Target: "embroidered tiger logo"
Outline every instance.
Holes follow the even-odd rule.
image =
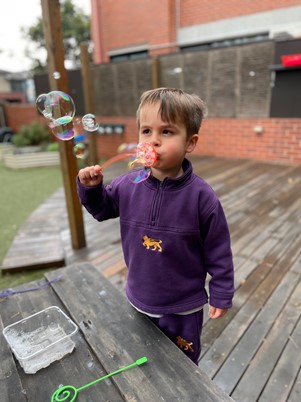
[[[143,239],[143,246],[145,246],[147,250],[148,249],[152,249],[150,250],[155,251],[157,250],[158,252],[162,252],[162,248],[160,244],[162,243],[162,240],[159,240],[150,238],[146,235],[144,235],[142,241]]]
[[[176,342],[179,347],[184,350],[187,351],[193,352],[194,351],[192,346],[193,344],[192,342],[188,342],[180,336],[177,336],[176,338]]]

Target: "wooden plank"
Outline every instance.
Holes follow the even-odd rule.
[[[1,268],[3,272],[16,272],[29,269],[36,269],[52,267],[54,268],[63,266],[65,262],[64,257],[64,250],[60,234],[61,227],[59,223],[63,223],[66,215],[66,209],[63,189],[57,191],[43,203],[32,213],[24,224],[20,228],[3,260]]]
[[[235,278],[236,292],[234,300],[234,306],[223,319],[214,321],[205,317],[202,341],[203,348],[200,366],[213,376],[220,371],[229,358],[230,353],[247,333],[250,326],[254,325],[260,311],[265,309],[269,299],[277,289],[280,283],[288,273],[288,268],[297,264],[298,246],[296,242],[300,235],[301,209],[301,166],[279,166],[248,161],[244,161],[205,157],[193,157],[195,172],[206,179],[217,191],[221,198],[230,226],[235,263]],[[67,229],[66,208],[54,218],[61,230],[62,246],[69,262],[92,261],[96,265],[98,270],[110,270],[110,266],[117,268],[121,262],[122,254],[118,219],[99,223],[85,213],[85,224],[88,248],[80,250],[72,250],[70,236]],[[237,392],[243,398],[244,388],[247,396],[254,384],[253,379],[248,383],[248,379],[252,374],[252,367],[257,367],[259,382],[255,393],[263,392],[270,376],[275,372],[274,380],[278,380],[277,367],[279,360],[275,357],[280,353],[284,361],[289,362],[285,355],[289,350],[282,346],[290,325],[285,326],[285,317],[280,313],[273,324],[273,328],[264,338],[263,344],[256,350],[255,346],[253,359],[241,370],[242,376],[239,380],[233,393]],[[292,380],[289,384],[289,388],[283,397],[288,402],[300,400],[300,374],[292,370]],[[123,293],[126,270],[122,270],[115,275],[110,276],[110,282]],[[105,178],[107,182],[125,171],[125,167],[117,163],[107,170]],[[52,203],[45,202],[45,214],[65,203],[63,191]],[[36,221],[33,236],[44,228],[40,221]],[[273,402],[277,399],[271,397],[266,393],[266,401]],[[288,311],[291,299],[282,311]],[[284,301],[279,297],[279,305],[285,305]],[[259,377],[264,369],[267,377]],[[272,333],[275,339],[274,349]]]
[[[115,377],[114,379],[126,401],[168,400],[195,401],[226,401],[231,399],[217,388],[201,370],[189,359],[143,315],[134,310],[120,292],[115,288],[89,264],[84,264],[72,268],[72,275],[66,276],[67,285],[59,282],[51,284],[67,308],[72,314],[72,318],[77,322],[94,352],[103,363],[107,371],[113,370],[118,366],[122,366],[143,356],[149,357],[149,364],[142,368],[135,371],[135,378],[125,372],[123,377]],[[107,323],[107,327],[100,326],[99,315]],[[45,275],[50,280],[54,273],[50,273]],[[70,292],[77,295],[76,299],[70,296]]]
[[[60,12],[60,5],[59,0],[41,0],[43,29],[47,53],[48,75],[50,87],[52,91],[59,90],[69,94],[68,77],[64,64],[64,47],[62,27]],[[74,143],[73,139],[66,141],[59,141],[61,167],[65,192],[68,216],[68,220],[70,229],[72,246],[75,250],[86,246],[85,234],[83,221],[82,208],[77,195],[76,182],[76,178],[78,170],[76,159],[73,154]],[[60,72],[60,79],[57,81],[54,77],[54,72]]]
[[[80,47],[81,73],[82,81],[84,98],[85,112],[86,114],[90,113],[93,114],[95,113],[93,93],[91,72],[90,65],[90,56],[88,50],[88,42],[81,42]],[[98,163],[97,148],[97,135],[95,131],[87,133],[89,141],[89,153],[88,157],[89,165],[95,165]]]
[[[30,218],[30,225],[26,222],[21,228],[14,239],[2,263],[2,272],[16,272],[24,270],[57,267],[61,267],[65,264],[64,257],[64,251],[61,242],[59,229],[51,219],[51,214],[43,215],[38,211],[37,213],[33,213]],[[48,228],[44,232],[44,225]]]
[[[286,303],[297,284],[299,280],[299,276],[294,274],[284,276],[283,282],[281,283],[265,305],[258,314],[228,357],[227,360],[214,378],[216,383],[230,395],[244,373],[248,365],[252,360],[258,349],[271,329],[281,310]]]
[[[300,316],[300,311],[296,311],[296,306],[301,305],[301,283],[298,283],[291,297],[278,317],[273,322],[272,317],[268,317],[268,322],[272,322],[272,326],[270,332],[265,338],[261,346],[247,368],[243,376],[240,380],[232,395],[235,401],[254,401],[258,400],[260,395],[266,384],[283,351]],[[298,281],[300,276],[301,275],[295,273]]]
[[[32,375],[25,374],[17,361],[16,363],[21,382],[21,387],[24,391],[24,395],[17,387],[19,378],[16,372],[16,377],[13,383],[16,387],[16,391],[12,389],[11,382],[4,381],[0,381],[1,384],[8,395],[7,400],[2,397],[5,393],[1,394],[1,402],[18,401],[22,402],[22,395],[26,396],[26,401],[33,402],[50,401],[52,393],[58,388],[63,385],[71,385],[79,387],[100,377],[107,374],[104,369],[100,364],[93,352],[86,343],[80,332],[73,338],[76,344],[76,348],[72,353],[53,363],[45,369],[39,370],[36,374]],[[0,304],[0,313],[5,326],[28,316],[52,305],[56,305],[69,315],[51,288],[47,287],[39,291],[13,295],[5,299]],[[118,391],[113,385],[112,381],[109,379],[97,386],[89,388],[89,399],[87,399],[85,393],[79,394],[77,400],[85,400],[105,402],[109,400],[119,402],[124,400]],[[45,279],[33,283],[23,285],[18,289],[23,289],[45,283]],[[14,361],[11,350],[7,351],[9,364],[13,365]],[[1,358],[1,371],[3,366]],[[58,274],[54,272],[55,276]]]
[[[35,167],[52,166],[59,165],[60,161],[59,160],[59,152],[35,152],[37,153],[23,154],[15,154],[11,153],[4,156],[4,163],[6,167],[14,169],[21,169]]]
[[[282,213],[286,213],[286,206],[290,211],[290,206],[299,198],[300,200],[300,186],[291,186],[288,182],[287,177],[282,177],[281,181],[279,177],[275,177],[275,181],[279,180],[277,187],[273,181],[272,184],[272,188],[270,192],[269,189],[268,184],[262,183],[262,185],[258,185],[258,189],[263,188],[266,190],[258,193],[256,199],[249,200],[245,197],[244,202],[247,203],[243,208],[244,212],[244,218],[231,227],[232,238],[235,242],[241,238],[241,234],[246,232],[245,228],[247,226],[249,231],[251,231],[264,222],[269,223],[276,219],[272,214],[272,210],[279,209],[279,205],[283,205]],[[296,174],[301,175],[301,170],[296,169]],[[280,221],[282,221],[281,213],[279,214]],[[236,249],[237,251],[237,244]]]
[[[26,391],[23,387],[19,378],[16,366],[13,359],[9,346],[6,341],[2,333],[4,326],[0,316],[0,347],[1,353],[0,376],[0,388],[1,402],[12,401],[24,402],[28,401],[26,395]]]
[[[202,353],[201,365],[206,371],[211,378],[213,378],[227,359],[229,354],[239,341],[262,307],[271,295],[293,262],[293,259],[299,251],[301,246],[301,239],[296,237],[296,231],[289,234],[287,241],[287,246],[279,245],[279,249],[283,254],[279,261],[277,252],[258,266],[248,280],[236,293],[234,299],[234,306],[224,318],[231,321],[227,326],[220,328],[225,325],[223,320],[210,320],[210,326],[206,325],[203,331],[203,339],[207,347]],[[221,332],[223,333],[222,337],[218,337]],[[211,345],[209,349],[207,345]]]
[[[290,393],[288,398],[289,402],[300,402],[301,390],[301,370],[296,378],[294,385]]]
[[[295,378],[299,375],[300,371],[300,358],[299,360],[301,345],[301,321],[300,319],[297,325],[290,337],[284,352],[280,358],[262,394],[259,399],[260,402],[267,402],[273,400],[281,402],[283,401],[287,401],[291,390],[295,382]]]
[[[118,273],[122,272],[126,267],[124,260],[123,259],[118,261],[114,264],[109,266],[109,267],[102,271],[102,274],[107,278],[109,278]]]
[[[243,307],[249,309],[243,305],[250,299],[259,309],[265,300],[262,296],[268,293],[262,290],[268,288],[263,280],[269,276],[278,259],[283,258],[288,251],[291,244],[298,235],[298,227],[294,226],[294,231],[288,231],[285,244],[279,242],[266,256],[261,262],[255,262],[255,264],[250,264],[252,269],[251,274],[247,276],[245,281],[240,282],[236,290],[234,298],[234,304],[225,317],[221,320],[209,320],[205,317],[205,324],[202,337],[202,356],[206,353],[208,349],[221,334],[225,330],[223,337],[228,338],[231,344],[235,344],[237,340],[243,333],[253,319],[255,312],[251,305],[250,311],[244,312]],[[208,356],[204,359],[210,364],[217,368],[223,361],[226,356],[224,350],[231,350],[230,345],[226,344],[219,348],[216,344],[213,348],[215,359]],[[205,364],[210,376],[214,376],[215,370],[212,366],[212,370]],[[226,327],[231,320],[231,326]],[[271,292],[274,287],[272,283]],[[243,280],[243,275],[239,278]],[[261,295],[259,299],[257,293]],[[217,340],[218,344],[221,341]]]

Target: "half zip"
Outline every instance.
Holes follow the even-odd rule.
[[[159,207],[161,203],[161,201],[163,190],[162,192],[163,188],[165,179],[159,183],[157,187],[151,211],[151,224],[152,226],[156,225],[157,220],[159,211]]]

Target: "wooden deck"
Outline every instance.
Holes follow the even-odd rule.
[[[301,166],[282,166],[249,161],[202,157],[192,157],[195,171],[209,182],[218,194],[225,210],[230,228],[235,265],[236,291],[234,306],[224,318],[216,321],[205,319],[202,341],[203,346],[200,367],[206,371],[213,380],[237,402],[279,402],[283,401],[296,402],[301,400],[301,229]],[[126,268],[123,260],[120,239],[118,219],[99,223],[84,212],[87,248],[77,251],[71,248],[63,190],[60,190],[39,208],[49,211],[49,218],[59,229],[59,236],[53,244],[58,244],[64,256],[65,266],[84,261],[90,262],[100,270],[122,293],[126,277]],[[4,261],[7,267],[18,249],[17,242],[9,252]],[[123,165],[113,165],[108,175],[108,179],[117,175]],[[38,215],[37,211],[26,224],[37,225]],[[35,239],[29,239],[23,231],[23,236],[28,244],[32,241],[39,247]],[[52,255],[51,242],[47,243],[48,255]]]

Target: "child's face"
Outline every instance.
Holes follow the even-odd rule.
[[[155,177],[162,179],[165,177],[177,177],[182,173],[181,166],[186,153],[193,151],[198,139],[198,134],[193,135],[188,141],[187,138],[186,128],[183,123],[179,122],[175,123],[169,123],[162,121],[159,111],[159,103],[146,105],[141,109],[139,119],[140,123],[139,136],[139,142],[147,142],[152,144],[155,148],[158,154],[158,160],[152,168],[152,172]]]

